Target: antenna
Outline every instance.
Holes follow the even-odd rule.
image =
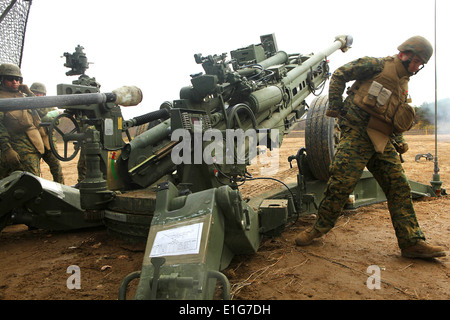
[[[437,109],[438,105],[437,100],[437,0],[434,0],[434,15],[435,19],[434,24],[434,31],[435,53],[435,147],[434,168],[434,172],[433,177],[431,183],[433,190],[437,196],[440,196],[441,190],[442,181],[440,181],[440,176],[439,172],[440,170],[438,164],[437,136],[438,119],[437,114]]]

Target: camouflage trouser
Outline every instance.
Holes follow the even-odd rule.
[[[45,152],[43,156],[42,157],[43,159],[48,165],[54,181],[59,183],[64,184],[64,179],[62,169],[62,167],[59,161],[53,153],[49,150],[45,150]]]
[[[86,162],[85,155],[83,149],[81,149],[77,165],[78,177],[77,181],[78,183],[82,182],[85,178],[86,174]]]
[[[365,130],[361,130],[345,127],[342,132],[342,136],[330,169],[330,178],[322,201],[318,210],[318,217],[314,227],[323,234],[333,228],[344,206],[359,180],[365,167],[371,172],[386,195],[390,214],[400,248],[404,248],[413,244],[419,239],[425,239],[417,220],[411,197],[411,189],[405,174],[398,155],[390,141],[383,154],[376,153],[372,144]]]

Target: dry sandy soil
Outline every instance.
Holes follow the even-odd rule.
[[[342,215],[334,229],[311,246],[300,248],[293,245],[297,233],[313,223],[314,217],[305,217],[286,229],[281,237],[264,240],[257,254],[236,257],[225,271],[232,285],[232,298],[236,300],[270,300],[274,299],[295,300],[364,300],[368,299],[385,300],[447,300],[450,296],[449,257],[429,260],[415,260],[401,257],[396,241],[386,204],[381,203],[346,212]],[[0,300],[106,300],[117,299],[119,285],[126,275],[141,268],[145,244],[131,244],[109,235],[103,228],[71,232],[51,232],[43,230],[30,230],[24,225],[7,226],[0,234]],[[450,247],[450,200],[447,195],[437,198],[415,200],[415,206],[420,224],[430,243]],[[423,158],[417,163],[414,158],[418,154],[435,153],[434,135],[407,135],[410,149],[404,156],[404,166],[409,179],[428,184],[433,174],[433,163]],[[280,151],[280,168],[275,177],[286,182],[295,182],[297,167],[291,169],[286,159],[304,145],[303,139],[287,137]],[[444,189],[450,179],[450,136],[439,136],[438,151],[441,178]],[[241,191],[247,196],[270,189],[277,182],[258,180],[246,183]],[[68,289],[66,283],[70,275],[66,269],[72,265],[80,266],[81,273],[81,289]],[[76,184],[76,161],[63,162],[66,185]],[[381,283],[379,289],[369,289],[367,283],[375,283],[368,278],[373,274],[368,266],[379,266]],[[51,179],[48,168],[42,164],[44,178]],[[252,167],[252,172],[256,175],[259,169]]]

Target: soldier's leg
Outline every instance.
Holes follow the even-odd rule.
[[[59,161],[54,154],[50,150],[46,150],[43,156],[43,159],[48,165],[54,181],[59,183],[64,184],[64,179],[62,169],[62,167]]]
[[[349,128],[344,128],[343,132],[330,169],[330,178],[328,182],[324,197],[320,204],[317,215],[319,215],[313,227],[322,234],[327,232],[333,228],[344,207],[348,200],[349,196],[353,191],[360,178],[368,160],[374,152],[373,146],[365,132]]]
[[[78,179],[77,178],[78,183],[82,182],[84,179],[86,175],[86,164],[85,155],[83,149],[83,147],[80,151],[80,153],[79,158],[77,163]]]
[[[19,153],[20,158],[21,162],[21,170],[29,172],[39,177],[41,172],[40,169],[40,163],[41,155],[38,153]]]
[[[397,239],[399,247],[403,249],[416,243],[418,239],[425,239],[424,235],[418,223],[413,204],[411,194],[411,189],[398,155],[393,146],[389,142],[383,154],[377,154],[368,162],[367,167],[372,173],[386,195],[389,210]]]

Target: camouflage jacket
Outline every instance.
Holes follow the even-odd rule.
[[[0,151],[6,150],[12,147],[14,150],[20,154],[35,153],[37,152],[36,149],[27,136],[24,132],[14,133],[10,133],[4,124],[4,118],[5,112],[0,112]],[[25,96],[19,91],[10,91],[0,86],[0,98],[19,98]]]
[[[364,57],[348,63],[342,66],[335,71],[330,81],[329,90],[329,109],[332,110],[338,111],[341,116],[339,121],[341,125],[345,125],[353,127],[361,127],[365,129],[370,117],[368,113],[357,106],[353,102],[354,94],[347,91],[348,95],[343,101],[343,95],[347,82],[355,80],[365,80],[373,78],[383,70],[385,63],[385,58]]]
[[[365,80],[370,79],[381,73],[385,65],[385,58],[363,57],[348,63],[335,70],[330,81],[329,90],[329,109],[332,110],[338,111],[340,115],[339,121],[339,125],[351,127],[365,131],[370,118],[370,114],[358,107],[353,101],[355,94],[352,92],[347,92],[347,97],[343,101],[343,95],[347,82],[358,80]],[[397,145],[402,145],[406,143],[402,134],[397,134],[390,137],[395,141]]]

